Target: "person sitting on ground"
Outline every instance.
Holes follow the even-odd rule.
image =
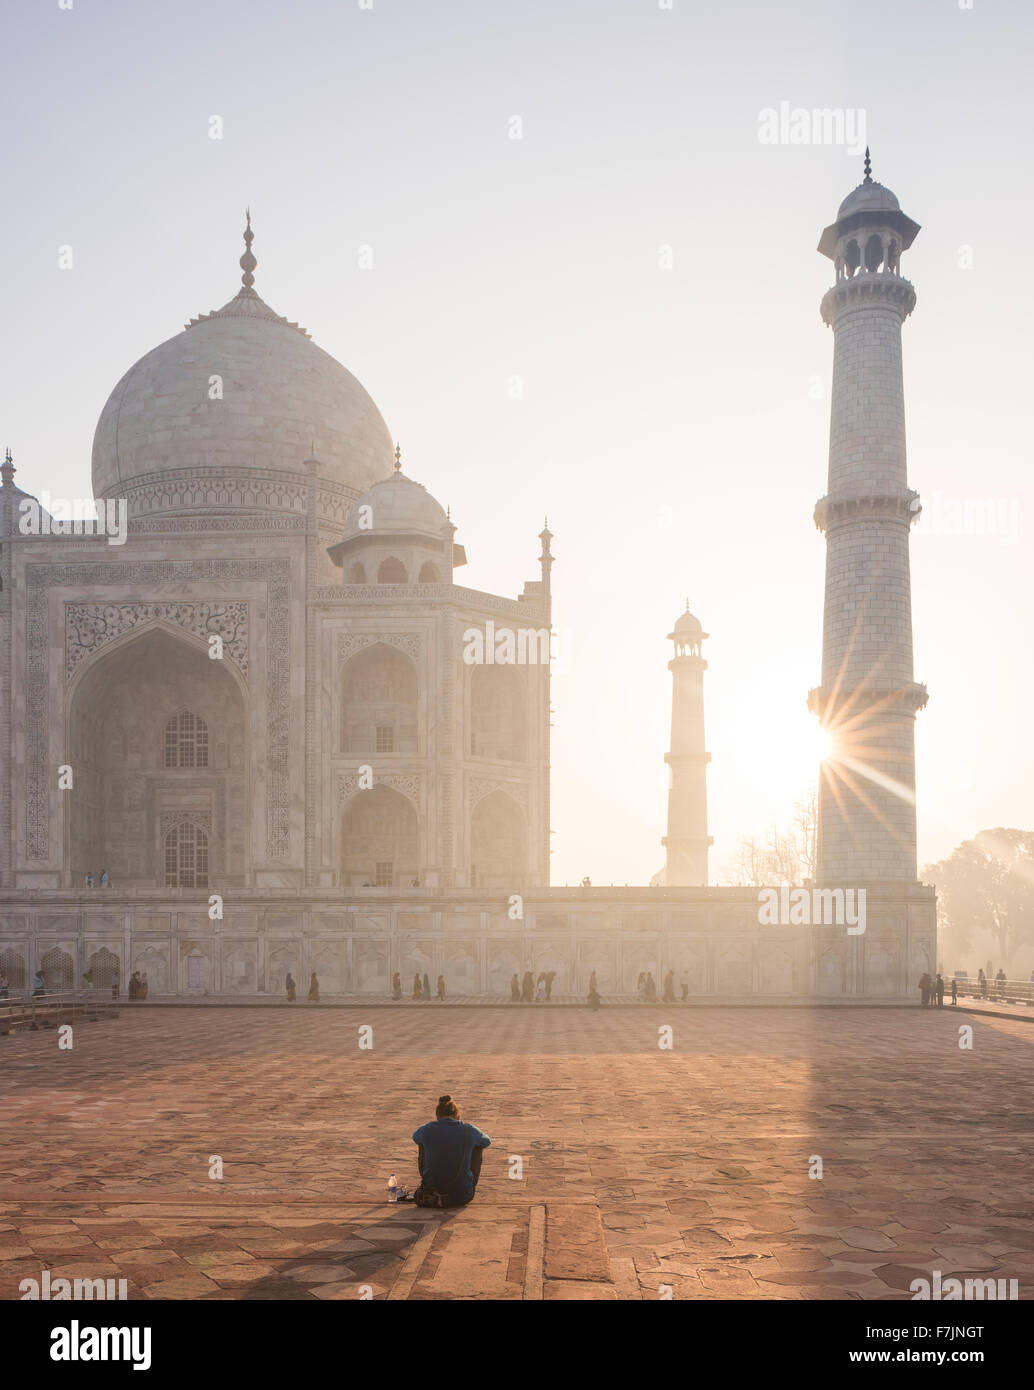
[[[439,1096],[434,1120],[419,1127],[411,1136],[418,1147],[418,1164],[421,1182],[414,1195],[414,1200],[419,1206],[448,1207],[465,1205],[473,1199],[481,1171],[483,1150],[491,1144],[489,1137],[472,1124],[463,1121],[460,1109],[449,1094]]]

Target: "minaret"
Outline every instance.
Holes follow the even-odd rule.
[[[666,849],[665,886],[706,886],[708,881],[708,850],[713,841],[707,832],[706,769],[711,755],[705,751],[703,694],[703,674],[708,665],[701,655],[701,643],[707,636],[697,618],[690,613],[687,600],[686,610],[677,620],[668,638],[674,642],[675,656],[667,665],[673,676],[671,734],[671,751],[664,756],[670,770],[667,835],[661,840]]]
[[[815,506],[815,523],[825,533],[827,546],[821,686],[809,693],[809,704],[831,737],[831,751],[821,766],[818,799],[817,882],[850,885],[871,880],[915,881],[917,874],[915,804],[914,718],[927,701],[926,688],[914,683],[909,564],[909,530],[919,511],[918,495],[907,486],[901,328],[916,303],[915,289],[900,274],[900,256],[914,241],[920,227],[903,213],[894,194],[871,178],[869,153],[866,149],[864,181],[842,202],[835,222],[824,230],[817,249],[835,263],[835,282],[821,301],[822,319],[835,330],[827,495]]]

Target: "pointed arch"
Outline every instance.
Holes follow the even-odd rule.
[[[375,886],[392,887],[407,886],[420,875],[418,818],[413,802],[393,788],[381,784],[356,792],[345,805],[341,824],[341,863],[343,884],[350,886]]]

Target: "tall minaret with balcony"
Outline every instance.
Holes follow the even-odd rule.
[[[869,153],[866,149],[864,181],[842,202],[835,222],[824,230],[817,249],[835,263],[835,282],[821,301],[822,318],[835,331],[827,495],[815,507],[815,524],[825,533],[827,546],[821,686],[810,693],[809,704],[831,737],[831,750],[820,770],[818,802],[817,881],[847,885],[874,880],[915,881],[917,873],[915,802],[914,719],[927,700],[925,687],[914,683],[908,533],[919,512],[918,496],[907,485],[901,330],[916,301],[914,288],[900,273],[901,254],[911,246],[920,227],[902,212],[896,195],[872,179]]]
[[[701,654],[701,643],[708,635],[697,618],[689,612],[688,600],[686,610],[677,620],[668,638],[674,642],[675,655],[668,665],[673,677],[671,735],[671,750],[665,757],[669,770],[667,835],[661,840],[666,849],[666,866],[664,878],[666,886],[706,886],[708,881],[708,850],[713,841],[707,832],[706,768],[711,756],[705,749],[703,690],[703,676],[708,664]]]

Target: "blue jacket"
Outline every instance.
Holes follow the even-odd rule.
[[[413,1133],[413,1141],[424,1148],[425,1168],[422,1178],[424,1186],[448,1193],[455,1201],[469,1201],[474,1195],[474,1186],[470,1158],[473,1149],[488,1147],[491,1142],[489,1137],[472,1124],[451,1118],[437,1119],[422,1126]]]

